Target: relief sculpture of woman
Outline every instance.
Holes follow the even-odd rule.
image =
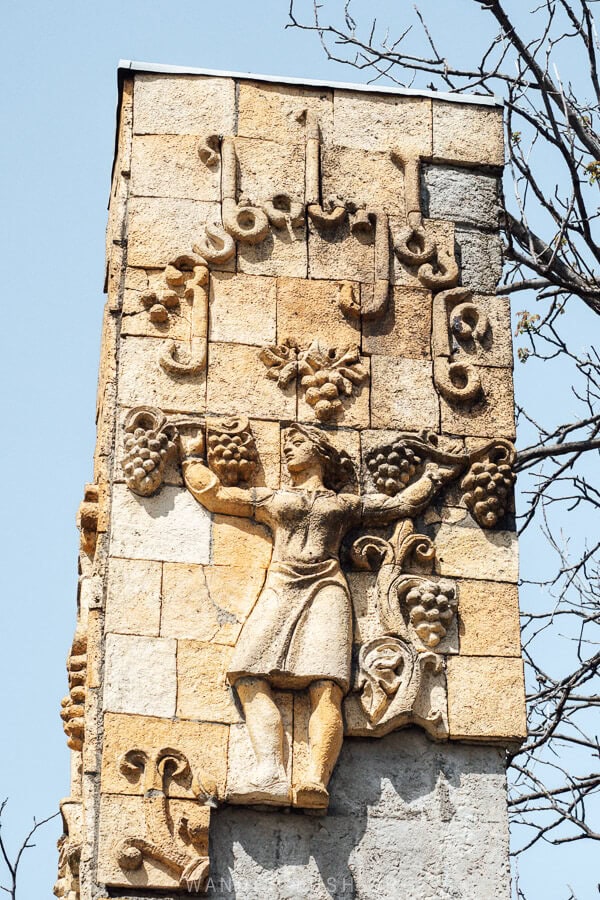
[[[256,761],[252,777],[242,793],[244,802],[326,808],[329,800],[327,786],[343,741],[342,700],[350,688],[353,616],[349,588],[339,562],[340,545],[347,531],[360,525],[385,525],[401,518],[412,518],[425,508],[442,485],[456,477],[456,469],[428,461],[420,478],[395,497],[375,493],[363,496],[339,491],[347,462],[316,427],[294,424],[285,431],[283,453],[293,486],[280,489],[224,487],[202,460],[202,438],[181,436],[182,466],[187,489],[210,512],[250,518],[270,529],[273,540],[273,551],[265,584],[240,633],[226,676],[239,696]],[[307,690],[310,699],[309,738],[309,771],[303,783],[295,786],[293,798],[283,762],[283,728],[281,716],[273,697],[273,689]]]

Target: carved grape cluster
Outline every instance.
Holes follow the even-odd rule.
[[[373,450],[367,455],[366,463],[375,483],[377,490],[390,496],[394,496],[406,487],[422,465],[423,459],[399,441],[391,445]]]
[[[427,581],[413,588],[406,594],[406,601],[409,611],[410,621],[421,641],[430,648],[436,647],[446,634],[457,608],[456,590],[453,584],[446,582],[437,582]]]
[[[474,463],[462,482],[463,497],[465,504],[476,520],[483,527],[494,527],[505,514],[509,503],[515,479],[511,466],[506,463],[497,464],[489,460],[483,460]]]
[[[144,428],[140,423],[126,438],[124,443],[125,451],[123,467],[127,485],[133,492],[146,496],[152,494],[161,484],[166,463],[170,454],[175,448],[175,444],[169,435],[163,431],[152,428]]]
[[[328,421],[337,415],[342,409],[340,394],[347,396],[352,395],[352,388],[339,372],[327,369],[320,369],[312,375],[305,375],[301,381],[302,386],[306,388],[305,398],[307,403],[314,408],[315,414],[319,421]]]
[[[249,481],[257,466],[258,454],[254,440],[248,426],[240,427],[239,422],[233,421],[229,433],[225,422],[223,430],[213,430],[208,436],[208,452],[207,457],[209,466],[217,475],[222,483],[227,486],[235,486],[240,481]]]

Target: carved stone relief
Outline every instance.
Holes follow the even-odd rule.
[[[71,749],[79,752],[82,751],[85,734],[85,708],[87,664],[87,634],[81,626],[76,631],[67,663],[69,695],[61,700],[61,710],[60,715],[63,722],[63,728],[67,737],[67,744]]]
[[[58,877],[53,889],[54,896],[67,900],[80,900],[80,884],[79,873],[82,845],[83,811],[81,802],[69,798],[60,802],[60,808],[63,826],[63,833],[59,839],[57,845],[59,853]]]

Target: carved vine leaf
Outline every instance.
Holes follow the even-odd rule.
[[[257,467],[258,453],[247,418],[233,418],[217,422],[211,422],[207,429],[207,442],[208,446],[207,461],[209,466],[223,484],[227,486],[235,486],[241,481],[249,481]]]

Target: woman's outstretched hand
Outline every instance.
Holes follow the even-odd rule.
[[[205,444],[203,431],[195,428],[194,431],[189,431],[179,428],[178,431],[177,445],[180,458],[184,459],[191,456],[196,457],[204,457]]]

